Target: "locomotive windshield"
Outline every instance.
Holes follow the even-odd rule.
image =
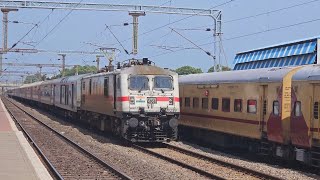
[[[140,90],[138,91],[145,90],[149,90],[149,88],[148,77],[144,76],[131,76],[129,80],[130,81],[129,84],[129,88],[132,90]]]
[[[154,81],[154,89],[171,89],[173,88],[172,83],[172,77],[166,76],[155,76]]]

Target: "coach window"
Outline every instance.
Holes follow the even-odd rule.
[[[247,112],[250,113],[256,113],[257,111],[257,101],[255,100],[248,100],[247,103]]]
[[[199,106],[199,98],[195,97],[193,99],[193,108],[198,108]]]
[[[234,112],[241,112],[242,110],[242,99],[235,99],[234,102]]]
[[[228,98],[223,98],[222,101],[222,111],[226,112],[230,112],[230,99]]]
[[[185,107],[190,107],[190,97],[186,97],[185,100]]]
[[[314,118],[314,119],[318,119],[319,115],[319,103],[318,102],[314,102],[313,112]]]
[[[85,82],[83,82],[82,85],[82,89],[84,92],[85,88]]]
[[[109,80],[106,76],[104,79],[104,96],[108,97],[109,93],[109,86],[108,88],[109,84]]]
[[[208,109],[208,98],[202,98],[202,109]]]
[[[279,102],[277,101],[273,101],[273,114],[277,116],[279,115]]]
[[[181,96],[179,99],[180,108],[181,106],[182,108],[182,102],[183,104]]]
[[[212,109],[214,110],[218,110],[219,108],[218,109],[219,105],[219,99],[217,98],[212,98]]]
[[[295,116],[301,116],[302,115],[301,110],[301,102],[300,101],[296,101],[294,107],[295,110],[294,113]]]

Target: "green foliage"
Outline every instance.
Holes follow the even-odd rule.
[[[95,66],[84,65],[86,66],[78,66],[78,72],[79,76],[81,74],[92,73],[97,71],[97,70]],[[76,67],[74,67],[70,69],[65,69],[65,77],[70,76],[72,76],[76,74]],[[61,73],[57,75],[52,77],[51,79],[56,79],[62,77],[62,72],[59,72]]]
[[[208,71],[208,73],[213,72],[228,71],[230,71],[232,69],[227,66],[224,66],[216,65],[216,67],[215,69],[213,65]]]
[[[202,71],[201,68],[196,68],[189,66],[183,66],[179,68],[174,71],[180,75],[194,74],[198,74],[203,72]]]
[[[37,74],[29,75],[28,75],[24,81],[24,84],[27,84],[35,82],[42,81],[46,79],[46,75],[42,75],[41,78],[39,73],[35,73]]]

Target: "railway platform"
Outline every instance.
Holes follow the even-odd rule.
[[[48,179],[52,179],[52,178],[40,160],[37,155],[28,142],[21,131],[18,130],[15,124],[0,99],[0,179],[22,179],[27,180]]]

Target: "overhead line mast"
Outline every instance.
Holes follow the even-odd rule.
[[[129,12],[129,15],[132,15],[134,20],[133,25],[133,48],[132,53],[135,54],[139,51],[137,50],[138,24],[138,19],[139,15],[147,13],[175,14],[195,16],[206,16],[211,17],[214,21],[214,39],[222,34],[221,29],[221,14],[222,14],[220,10],[205,9],[191,8],[182,8],[162,6],[138,5],[111,4],[95,3],[86,3],[64,2],[59,2],[37,1],[18,1],[4,0],[0,2],[0,7],[15,8],[24,8],[47,9],[53,9],[77,10],[98,11],[120,11]]]

